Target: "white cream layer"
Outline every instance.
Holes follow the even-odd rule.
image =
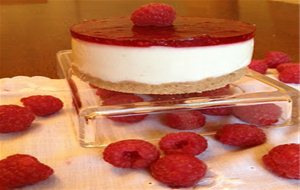
[[[129,81],[150,84],[158,84],[176,82],[189,82],[198,81],[210,77],[216,77],[228,74],[234,71],[247,66],[251,60],[253,51],[254,43],[253,39],[242,42],[222,45],[195,47],[166,47],[162,46],[142,47],[133,47],[98,44],[84,41],[72,38],[72,48],[74,60],[74,65],[82,72],[109,82],[116,82]]]

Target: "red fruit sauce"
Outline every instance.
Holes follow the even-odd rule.
[[[72,26],[70,30],[73,38],[96,43],[113,45],[141,47],[158,46],[181,47],[209,46],[214,45],[227,44],[240,42],[248,40],[254,37],[255,27],[254,25],[239,21],[209,18],[189,17],[177,17],[172,26],[163,27],[147,26],[148,27],[140,26],[134,26],[128,17],[120,17],[118,18],[110,18],[98,20],[89,20]]]

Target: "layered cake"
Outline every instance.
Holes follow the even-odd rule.
[[[240,78],[245,74],[247,66],[250,62],[253,51],[255,26],[247,23],[231,20],[191,17],[177,17],[173,24],[169,26],[137,26],[132,23],[129,17],[120,17],[85,21],[71,27],[73,63],[73,71],[81,78],[101,88],[123,92],[145,94],[177,94],[198,92],[210,90],[222,87]]]

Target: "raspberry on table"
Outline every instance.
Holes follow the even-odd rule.
[[[21,99],[21,101],[25,107],[29,108],[35,115],[40,116],[47,116],[55,113],[61,110],[63,106],[63,102],[58,98],[50,95],[35,95],[33,96],[25,97]]]
[[[285,64],[281,64],[276,67],[276,69],[279,73],[285,69],[288,68],[293,67],[298,68],[296,67],[300,67],[300,63],[283,63]]]
[[[114,96],[128,94],[126,93],[125,93],[114,91],[104,89],[98,88],[96,91],[96,95],[97,95],[102,99],[104,99]]]
[[[186,154],[197,155],[203,152],[207,149],[207,140],[202,136],[198,134],[191,132],[179,132],[177,133],[170,133],[166,135],[160,139],[159,144],[160,149],[164,151],[165,154],[180,153]]]
[[[41,181],[45,180],[54,173],[53,169],[46,165],[40,162],[34,157],[29,155],[23,154],[16,154],[8,157],[2,160],[0,160],[0,181],[1,185],[9,189],[10,188],[16,188],[34,184]]]
[[[144,168],[148,167],[151,163],[158,159],[160,154],[156,147],[152,144],[148,142],[143,140],[133,139],[127,139],[129,140],[124,140],[109,144],[105,149],[103,153],[103,157],[105,161],[111,164],[116,167],[125,168]]]
[[[175,19],[176,15],[175,9],[171,6],[163,3],[151,3],[142,6],[135,10],[131,15],[131,21],[137,26],[161,26],[159,27],[166,26],[171,26],[173,23]]]
[[[285,178],[296,179],[300,179],[300,144],[293,143],[291,144],[285,144],[279,145],[271,149],[267,154],[262,157],[263,162],[266,168],[273,173],[277,175]]]
[[[248,68],[252,69],[253,70],[262,74],[266,74],[266,72],[268,68],[267,62],[264,60],[252,60],[250,64],[249,63]]]
[[[150,170],[152,176],[157,180],[173,188],[187,187],[191,187],[197,184],[197,182],[205,176],[207,168],[206,164],[202,161],[191,155],[187,154],[169,154],[159,159],[151,165]]]
[[[0,105],[0,133],[8,133],[21,131],[25,130],[30,127],[35,118],[34,114],[27,108],[16,105]]]
[[[140,97],[136,95],[132,94],[125,94],[121,95],[113,96],[109,98],[103,100],[103,105],[112,105],[127,104],[132,103],[143,102],[144,100]],[[130,123],[135,123],[144,120],[147,115],[148,114],[142,114],[138,115],[122,116],[108,116],[107,118],[117,122]]]
[[[282,70],[279,74],[278,79],[283,82],[287,83],[291,83],[300,84],[300,68],[299,66],[297,67],[289,67]]]
[[[131,93],[126,93],[115,91],[105,89],[101,88],[98,87],[90,83],[89,84],[92,88],[96,89],[96,95],[98,96],[102,99],[111,98],[109,97],[120,95],[129,94]]]
[[[257,126],[245,124],[239,124],[235,123],[237,124],[226,124],[221,127],[217,132],[215,136],[216,139],[224,144],[235,146],[244,147],[250,147],[262,144],[266,141],[266,136],[262,129],[258,128]]]
[[[11,190],[13,189],[3,186],[5,185],[0,184],[0,190]]]
[[[273,124],[277,122],[281,116],[282,112],[281,108],[277,105],[273,103],[270,103],[266,104],[261,104],[245,106],[237,106],[232,108],[233,112],[233,115],[240,119],[241,120],[250,124],[252,124],[260,126],[268,126]]]
[[[163,114],[161,119],[163,123],[164,124],[169,127],[181,130],[185,130],[194,129],[200,128],[205,125],[206,120],[205,116],[199,111],[193,110],[191,111],[181,111]]]
[[[221,116],[227,116],[232,114],[232,108],[230,107],[223,107],[215,106],[213,107],[206,108],[199,110],[204,114],[208,115]]]
[[[272,51],[268,52],[265,56],[265,60],[269,68],[275,68],[279,65],[283,63],[287,63],[291,62],[291,59],[289,55],[283,52],[279,51]]]

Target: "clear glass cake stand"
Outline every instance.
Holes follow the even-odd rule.
[[[74,107],[77,113],[78,121],[78,125],[77,132],[80,144],[84,147],[102,147],[119,140],[130,139],[142,139],[150,141],[156,141],[164,135],[168,133],[182,131],[166,126],[162,120],[166,114],[184,111],[201,110],[205,108],[218,106],[218,108],[235,109],[242,106],[251,110],[251,106],[267,104],[274,104],[282,110],[277,122],[263,128],[278,127],[296,125],[299,123],[299,92],[296,90],[280,82],[255,72],[249,70],[246,76],[230,85],[230,95],[222,95],[206,97],[192,96],[188,98],[156,100],[147,95],[140,95],[144,100],[144,102],[109,106],[102,105],[102,101],[100,97],[96,95],[97,89],[91,86],[88,81],[82,81],[80,76],[75,76],[71,69],[72,59],[72,50],[62,50],[57,53],[58,63],[60,76],[66,79],[70,87],[72,94]],[[202,127],[198,129],[188,130],[183,131],[191,131],[204,135],[213,135],[222,124],[229,123],[246,123],[231,114],[224,116],[206,115],[206,124]],[[142,121],[132,123],[120,122],[110,119],[113,117],[121,117],[136,116],[139,115],[147,115]]]

